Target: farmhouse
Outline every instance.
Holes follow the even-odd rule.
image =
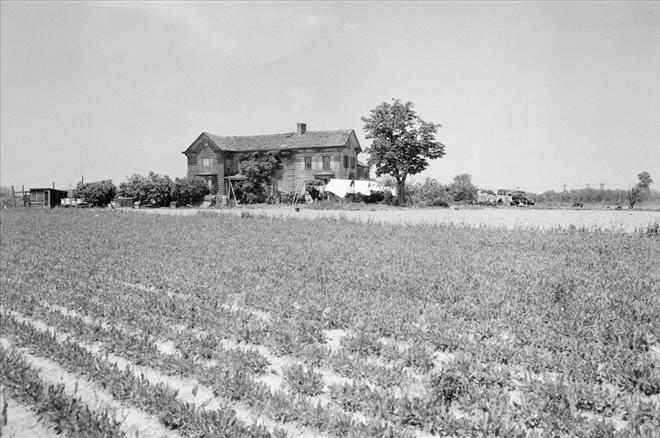
[[[300,188],[307,182],[313,180],[328,181],[332,178],[357,179],[368,179],[368,166],[358,162],[357,156],[362,150],[354,130],[308,131],[305,123],[298,123],[296,131],[278,134],[243,136],[221,136],[204,132],[183,152],[188,161],[187,170],[188,176],[200,176],[206,180],[212,193],[228,194],[230,177],[240,174],[240,161],[252,153],[271,153],[278,159],[282,167],[275,175],[272,186],[273,191],[292,192]]]

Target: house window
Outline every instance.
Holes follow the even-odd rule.
[[[304,163],[305,169],[312,169],[312,157],[310,156],[305,156],[304,159]]]
[[[355,168],[356,162],[355,157],[351,157],[350,160],[350,168]]]
[[[330,170],[331,168],[331,157],[329,156],[323,156],[322,159],[323,166],[323,170]]]
[[[210,169],[211,165],[211,159],[209,158],[202,158],[202,168],[206,169]]]
[[[349,157],[345,155],[343,157],[343,166],[344,168],[348,168],[349,166]]]

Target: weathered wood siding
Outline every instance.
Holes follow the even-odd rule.
[[[332,177],[336,178],[349,179],[360,177],[357,167],[357,155],[360,148],[356,138],[352,134],[344,147],[339,147],[300,149],[288,151],[280,157],[282,168],[275,176],[273,182],[273,190],[285,192],[292,192],[302,187],[303,183],[315,179],[317,174],[323,174],[327,178]],[[251,152],[240,152],[217,151],[211,148],[203,137],[200,141],[201,146],[197,152],[191,152],[187,154],[188,162],[188,176],[198,176],[213,180],[213,186],[217,189],[217,193],[226,194],[228,189],[225,179],[225,175],[231,175],[239,173],[239,162]],[[330,157],[330,169],[323,169],[323,160],[325,156]],[[311,157],[311,168],[305,168],[305,157]],[[204,167],[204,159],[208,160],[208,166]]]
[[[204,146],[198,153],[192,153],[188,155],[188,176],[198,176],[212,180],[213,186],[217,191],[217,193],[225,193],[224,180],[224,172],[225,166],[222,152],[216,152],[208,146]],[[208,159],[209,167],[204,167],[204,159]]]
[[[314,180],[316,175],[322,173],[331,172],[334,178],[351,179],[358,177],[357,168],[357,152],[353,144],[343,148],[309,149],[303,149],[292,152],[290,157],[282,160],[284,171],[282,177],[277,181],[280,191],[291,192],[301,187],[304,182]],[[323,159],[324,155],[330,157],[330,169],[323,169]],[[311,157],[311,170],[305,167],[305,157]],[[346,160],[347,167],[344,166],[344,156]]]

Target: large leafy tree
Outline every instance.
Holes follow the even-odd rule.
[[[384,102],[371,110],[368,116],[362,118],[367,139],[373,139],[372,144],[367,150],[370,156],[369,164],[375,166],[376,176],[391,175],[397,182],[399,204],[406,203],[405,184],[409,175],[413,175],[423,171],[429,166],[429,159],[437,159],[445,155],[445,146],[435,138],[439,124],[424,121],[415,111],[411,102],[404,103],[397,99],[393,99],[392,103]]]
[[[246,176],[246,180],[240,181],[235,185],[236,194],[241,201],[249,203],[260,202],[264,202],[267,197],[267,188],[272,184],[272,180],[278,170],[282,167],[279,159],[275,153],[269,153],[256,152],[248,154],[241,162],[240,165],[241,173]]]

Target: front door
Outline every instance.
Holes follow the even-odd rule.
[[[215,175],[206,175],[205,178],[210,193],[213,194],[216,192],[216,179]]]

